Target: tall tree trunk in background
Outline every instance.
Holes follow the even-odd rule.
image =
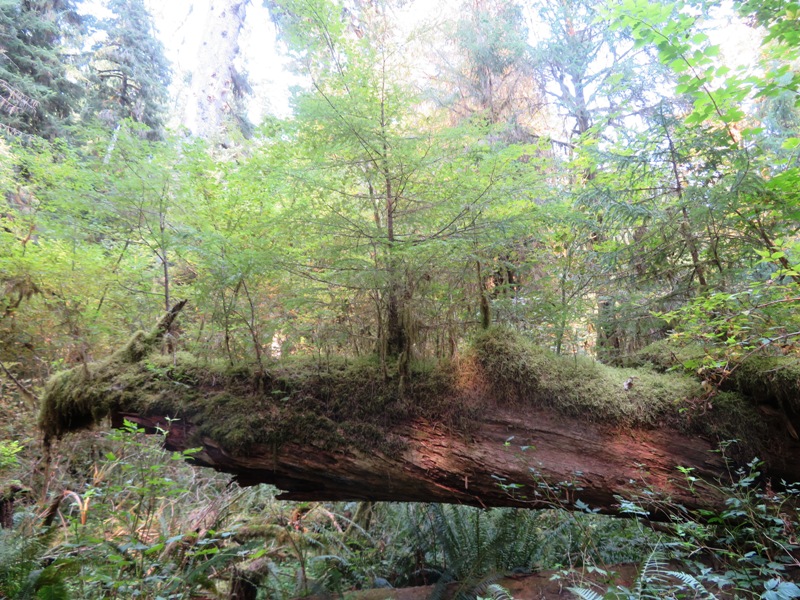
[[[399,356],[410,350],[409,339],[403,312],[406,310],[398,268],[395,245],[395,212],[398,204],[393,191],[391,170],[389,166],[389,145],[387,139],[387,125],[385,113],[385,88],[382,92],[380,129],[383,141],[380,167],[382,171],[384,188],[386,221],[386,237],[388,256],[388,288],[386,292],[386,337],[387,355],[392,356]],[[381,81],[385,84],[386,80],[385,73]]]
[[[197,64],[193,72],[183,119],[183,124],[196,136],[206,138],[214,137],[226,129],[226,121],[231,115],[234,104],[234,96],[238,76],[234,67],[234,62],[239,52],[239,37],[243,26],[246,10],[246,0],[211,0],[202,36],[203,42],[200,47]]]

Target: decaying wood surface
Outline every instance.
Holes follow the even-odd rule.
[[[279,448],[260,447],[250,450],[246,456],[231,456],[212,439],[202,438],[202,450],[194,456],[195,464],[233,474],[241,486],[269,483],[284,491],[278,498],[292,500],[355,500],[456,503],[484,507],[509,506],[536,508],[554,507],[579,508],[588,505],[589,509],[612,514],[619,512],[620,498],[639,498],[653,520],[664,519],[678,504],[688,509],[721,507],[722,497],[709,485],[697,484],[690,491],[678,466],[693,469],[693,475],[710,481],[727,478],[726,464],[711,442],[668,430],[629,430],[579,423],[540,411],[523,415],[501,412],[490,415],[469,440],[451,434],[439,427],[420,422],[400,433],[408,445],[407,451],[390,456],[377,451],[369,454],[353,450],[332,452],[310,445],[288,443]],[[191,423],[169,424],[164,417],[115,412],[113,424],[121,425],[124,418],[147,428],[167,428],[166,446],[170,451],[190,448],[194,433]],[[800,464],[784,462],[779,476],[800,479]]]

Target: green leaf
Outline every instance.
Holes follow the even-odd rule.
[[[668,66],[676,73],[680,73],[689,70],[689,65],[683,58],[679,58],[670,62]]]
[[[800,137],[793,137],[787,139],[782,143],[781,148],[785,150],[792,150],[800,146]]]

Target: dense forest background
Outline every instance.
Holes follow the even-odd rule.
[[[212,0],[195,70],[176,83],[143,0],[108,0],[103,14],[70,0],[0,0],[0,379],[0,498],[6,498],[0,553],[0,597],[188,597],[201,588],[231,595],[244,580],[262,597],[431,581],[418,574],[433,570],[463,581],[514,567],[563,569],[591,565],[596,568],[649,556],[638,580],[666,572],[668,559],[723,543],[701,524],[666,543],[638,525],[579,515],[360,505],[279,505],[268,490],[231,491],[219,480],[163,461],[132,427],[109,436],[97,432],[63,442],[54,464],[46,467],[36,431],[37,392],[49,375],[105,357],[183,298],[189,303],[162,350],[268,371],[274,361],[303,355],[377,358],[383,368],[407,372],[415,364],[455,358],[474,333],[497,325],[515,330],[557,354],[588,356],[607,364],[624,365],[638,350],[665,338],[704,349],[679,365],[713,389],[723,383],[736,361],[758,353],[796,357],[800,333],[798,247],[800,220],[800,8],[775,0],[721,3],[700,1],[473,0],[419,16],[423,2],[283,0],[267,3],[280,52],[299,84],[290,91],[290,115],[251,122],[253,90],[240,57],[247,2]],[[752,527],[764,535],[724,554],[740,571],[698,560],[664,586],[728,586],[743,597],[798,598],[785,568],[797,565],[796,540],[787,528],[775,553],[773,532]],[[731,496],[765,506],[746,478]],[[474,566],[461,565],[463,547],[475,548]],[[484,581],[473,594],[503,594]],[[510,563],[491,563],[503,547]]]

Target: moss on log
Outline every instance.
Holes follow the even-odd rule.
[[[206,447],[203,463],[238,474],[243,481],[270,481],[293,492],[291,497],[325,499],[351,498],[413,500],[451,500],[481,505],[490,490],[475,494],[476,456],[491,464],[491,443],[502,448],[504,431],[525,447],[535,445],[543,457],[553,445],[552,457],[538,463],[555,479],[584,471],[582,461],[597,468],[595,500],[609,508],[623,488],[631,488],[639,468],[666,471],[680,464],[704,470],[709,477],[723,476],[727,467],[709,454],[721,440],[737,439],[740,459],[760,456],[775,475],[786,478],[800,477],[794,456],[798,446],[785,430],[783,413],[767,415],[758,406],[782,395],[746,386],[716,394],[711,406],[700,380],[686,372],[658,372],[662,365],[614,369],[585,357],[559,357],[502,328],[493,328],[478,335],[457,361],[416,365],[408,378],[382,368],[376,358],[289,359],[271,364],[266,372],[200,360],[184,352],[165,356],[156,352],[161,333],[157,330],[136,334],[125,347],[104,361],[57,374],[47,385],[39,422],[48,440],[91,425],[109,415],[127,415],[149,425],[177,420],[183,426],[173,445]],[[405,469],[408,492],[393,485],[378,491],[354,493],[359,479],[369,480],[375,470]],[[287,467],[280,457],[304,452],[319,455],[316,464],[308,457]],[[347,456],[350,482],[335,490],[336,468],[342,468]],[[505,480],[503,469],[517,470],[504,459],[483,477]],[[450,473],[446,464],[456,454],[471,475]],[[416,479],[435,472],[426,490],[410,491]],[[656,479],[672,493],[679,493],[679,485],[664,474]],[[453,478],[463,477],[468,492],[454,493]],[[489,504],[527,505],[531,498],[508,501],[493,499]],[[630,477],[611,475],[631,466]]]
[[[798,440],[797,432],[800,428],[800,358],[795,354],[783,354],[769,346],[753,349],[740,358],[732,358],[723,364],[700,344],[681,345],[670,339],[665,339],[647,346],[625,360],[628,366],[652,368],[660,372],[677,372],[690,373],[708,382],[711,391],[708,405],[735,414],[737,419],[749,419],[746,425],[758,427],[756,436],[746,430],[737,439],[756,438],[756,443],[751,444],[750,451],[758,455],[763,447],[761,443],[777,436],[775,431],[766,431],[761,419],[752,420],[752,408],[758,413],[780,416],[783,422],[779,430],[786,430],[793,439]],[[749,411],[745,414],[740,413],[741,405],[737,400],[731,405],[731,398],[744,398]],[[713,367],[703,366],[709,364],[718,365]]]
[[[724,393],[725,410],[706,412],[701,401],[705,394],[699,380],[685,373],[660,373],[650,368],[611,368],[586,357],[563,357],[532,345],[517,334],[499,327],[480,334],[461,358],[453,362],[417,365],[408,381],[391,371],[387,378],[377,358],[290,359],[272,365],[268,373],[198,359],[189,354],[163,355],[153,351],[158,335],[137,332],[127,345],[108,359],[57,374],[47,383],[39,422],[48,439],[92,425],[113,412],[166,415],[191,421],[202,435],[212,437],[232,452],[245,453],[252,444],[279,445],[286,441],[323,443],[326,448],[354,446],[364,449],[393,450],[392,428],[418,420],[439,423],[455,434],[468,435],[480,424],[482,414],[499,407],[521,411],[544,407],[573,420],[635,428],[671,427],[685,433],[712,435],[719,439],[752,438],[761,419],[754,403],[739,394]],[[751,439],[752,448],[758,450],[767,439]]]

